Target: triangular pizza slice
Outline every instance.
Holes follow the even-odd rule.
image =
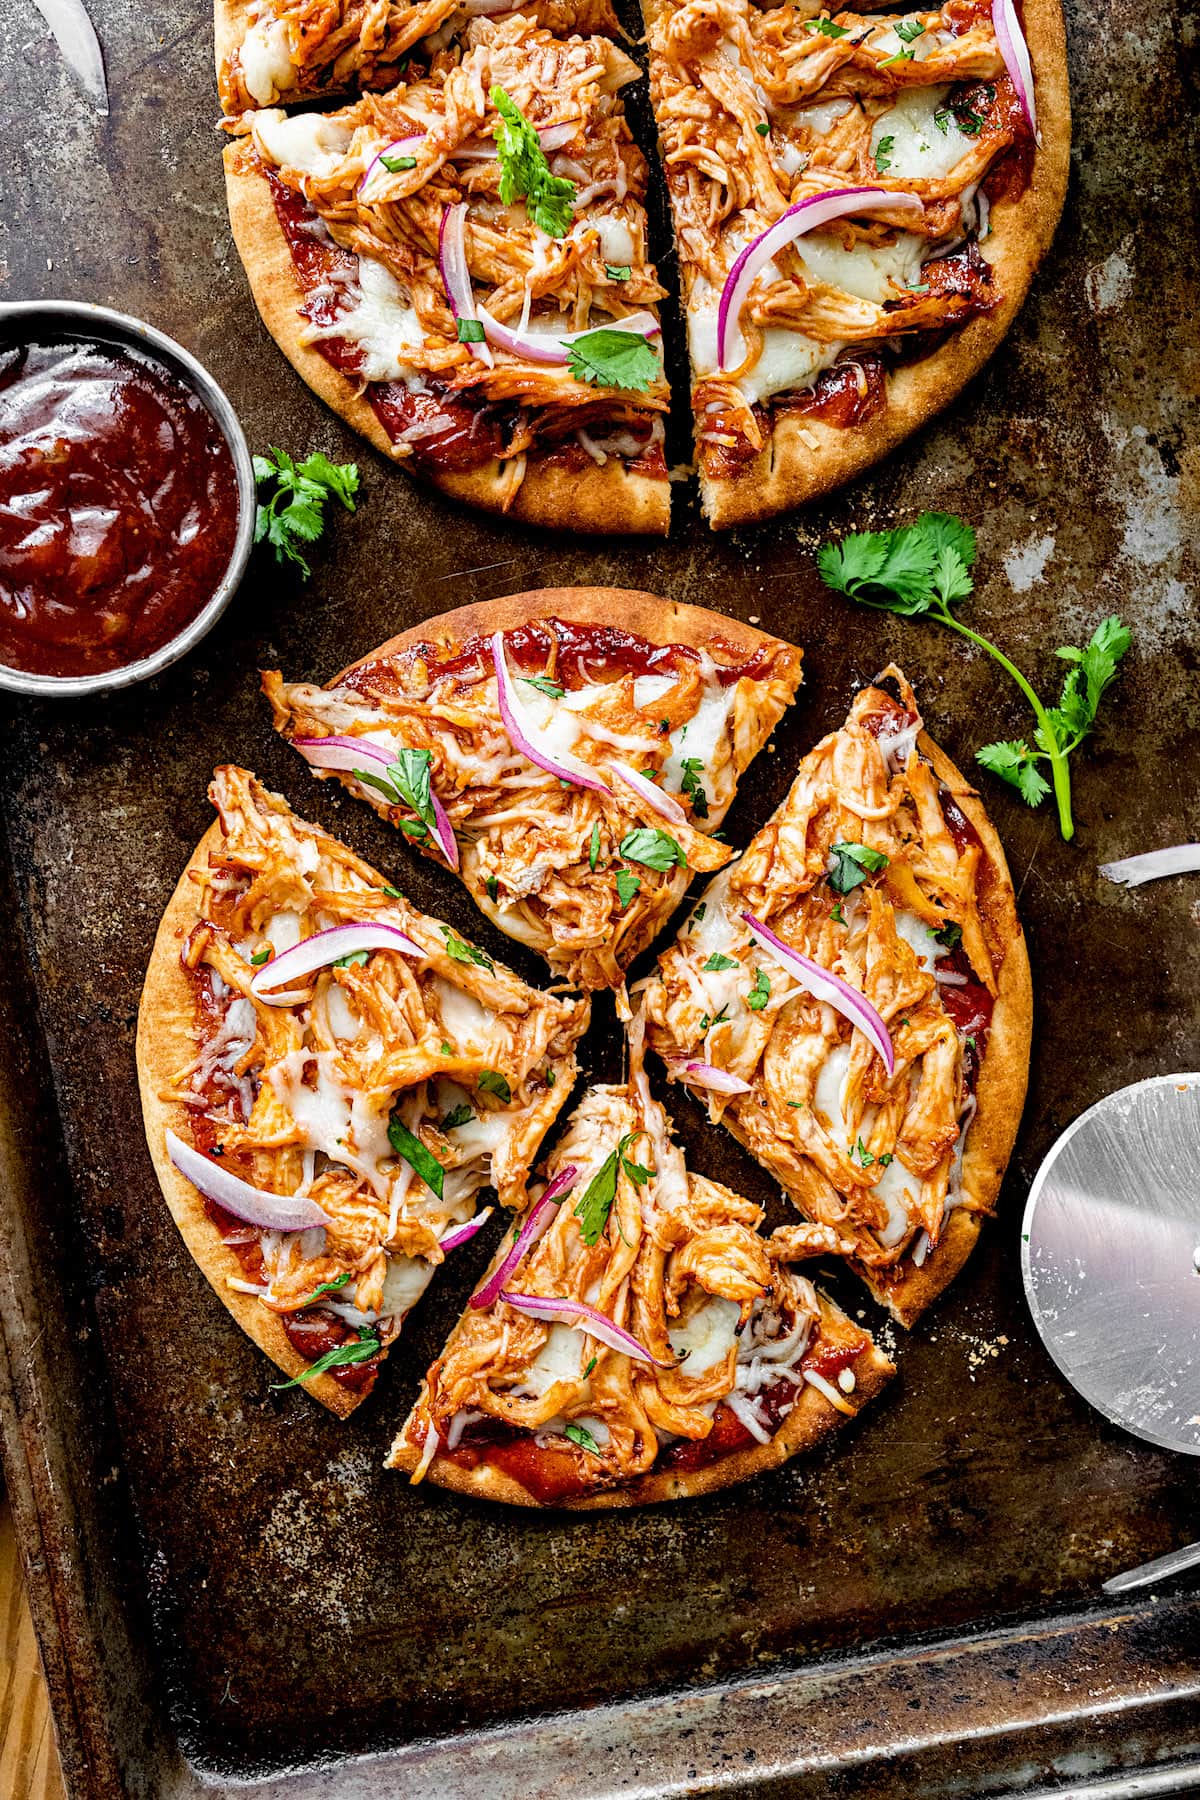
[[[188,1248],[235,1319],[283,1370],[334,1411],[345,1415],[370,1391],[381,1358],[440,1263],[484,1222],[477,1198],[490,1185],[507,1206],[523,1202],[525,1172],[574,1084],[576,1045],[588,1022],[589,1004],[540,994],[449,927],[423,914],[347,847],[298,816],[245,769],[219,767],[209,792],[219,815],[190,860],[157,933],[140,1007],[137,1055],[146,1129],[156,1173]]]
[[[994,1202],[1017,1131],[1028,1075],[1032,1012],[1029,962],[1002,847],[973,789],[924,732],[915,697],[894,668],[856,696],[847,720],[805,756],[788,796],[737,862],[713,881],[637,994],[648,1044],[664,1059],[670,1078],[688,1086],[778,1181],[835,1255],[843,1255],[902,1323],[909,1325],[963,1265]]]
[[[455,869],[493,924],[546,957],[554,973],[587,988],[619,985],[629,965],[663,927],[694,873],[719,869],[733,852],[715,838],[743,775],[793,697],[800,680],[801,651],[735,620],[645,594],[603,589],[549,589],[465,607],[407,631],[343,671],[325,688],[263,676],[277,726],[320,775],[336,775],[430,855]]]
[[[789,1263],[822,1249],[803,1226],[763,1235],[761,1209],[722,1185],[688,1171],[663,1110],[648,1091],[635,1030],[628,1083],[588,1090],[546,1167],[544,1187],[502,1249],[432,1368],[389,1456],[389,1465],[462,1493],[515,1504],[591,1508],[636,1505],[710,1491],[781,1464],[851,1418],[887,1383],[893,1367],[868,1336]]]

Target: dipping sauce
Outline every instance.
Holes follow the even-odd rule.
[[[70,340],[0,347],[0,663],[28,672],[56,676],[91,675],[135,663],[170,642],[207,605],[228,567],[238,529],[238,490],[233,458],[222,432],[197,394],[169,369],[140,351]]]

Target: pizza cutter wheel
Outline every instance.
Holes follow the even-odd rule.
[[[1080,1395],[1116,1425],[1161,1448],[1200,1457],[1200,1073],[1156,1077],[1116,1091],[1088,1110],[1063,1133],[1044,1160],[1031,1189],[1023,1222],[1022,1265],[1027,1296],[1038,1331],[1060,1371]],[[1192,1545],[1113,1580],[1106,1588],[1115,1593],[1200,1563],[1200,1545]]]

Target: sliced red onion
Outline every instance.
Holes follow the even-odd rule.
[[[993,0],[992,19],[998,47],[1024,113],[1039,145],[1042,140],[1037,128],[1034,94],[1034,80],[1030,54],[1017,14],[1014,0]]]
[[[387,768],[395,759],[394,751],[369,740],[355,736],[336,736],[324,737],[296,737],[291,740],[292,746],[300,751],[310,766],[338,771],[351,772],[356,768],[376,762]]]
[[[1182,844],[1100,865],[1099,873],[1113,883],[1129,887],[1173,875],[1200,872],[1200,844]]]
[[[430,790],[430,797],[433,819],[433,834],[449,867],[457,872],[460,865],[459,849],[452,825],[442,803],[431,785]]]
[[[686,825],[688,821],[686,812],[674,796],[661,790],[653,780],[617,762],[612,762],[607,765],[616,775],[638,794],[655,813],[676,825]]]
[[[455,1226],[438,1241],[443,1252],[449,1252],[470,1240],[482,1227],[493,1212],[493,1208],[489,1205],[465,1223]]]
[[[503,324],[494,318],[485,307],[479,306],[478,313],[488,340],[500,348],[527,361],[558,365],[568,363],[571,344],[599,329],[630,330],[647,339],[660,334],[660,323],[647,312],[635,313],[559,337],[548,333],[521,331]]]
[[[314,1201],[299,1195],[287,1196],[264,1192],[234,1174],[168,1130],[164,1135],[168,1153],[175,1166],[200,1192],[239,1219],[262,1230],[293,1232],[332,1225],[331,1217]]]
[[[528,1215],[515,1240],[497,1268],[471,1298],[470,1305],[478,1310],[492,1306],[515,1268],[543,1235],[563,1198],[574,1186],[579,1172],[575,1165],[566,1165],[547,1187]]]
[[[707,1062],[694,1060],[671,1066],[677,1077],[687,1085],[699,1086],[727,1096],[734,1096],[752,1092],[751,1084],[731,1073]]]
[[[718,308],[717,341],[718,364],[721,371],[728,367],[732,328],[736,328],[750,288],[756,276],[780,249],[805,233],[842,216],[871,209],[923,212],[923,202],[915,195],[874,187],[840,188],[806,197],[788,208],[777,221],[745,246],[735,261],[724,284]]]
[[[441,276],[454,319],[479,323],[476,303],[467,260],[465,244],[466,203],[460,203],[443,208],[439,229],[438,260]],[[494,367],[494,358],[487,341],[468,341],[468,349],[490,367]]]
[[[531,734],[537,729],[532,726],[518,696],[505,659],[503,632],[497,631],[491,640],[501,718],[513,747],[532,763],[561,780],[607,795],[611,792],[575,759],[556,758],[537,748]]]
[[[419,133],[389,143],[372,159],[358,185],[358,198],[368,204],[368,197],[365,191],[377,166],[382,167],[384,157],[396,154],[409,155],[424,142],[425,134]]]
[[[878,1051],[890,1077],[895,1071],[895,1056],[889,1032],[881,1016],[861,992],[834,974],[786,944],[748,911],[740,916],[768,953],[818,1000],[831,1005],[854,1026],[861,1030]]]
[[[536,1319],[566,1324],[591,1336],[618,1352],[639,1361],[648,1362],[667,1369],[676,1366],[672,1361],[657,1358],[634,1337],[597,1309],[583,1302],[568,1298],[525,1294],[504,1290],[498,1297],[518,1311]]]
[[[294,1003],[291,994],[279,991],[337,960],[364,950],[389,950],[401,954],[421,957],[428,954],[399,928],[380,922],[337,926],[317,933],[276,956],[257,970],[250,983],[251,993],[265,1005],[286,1005]]]

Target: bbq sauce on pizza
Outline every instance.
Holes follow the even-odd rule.
[[[196,393],[155,359],[107,345],[70,341],[17,345],[0,358],[0,661],[15,669],[53,676],[86,676],[137,662],[167,644],[210,600],[229,565],[237,530],[238,494],[232,458],[224,436]]]

